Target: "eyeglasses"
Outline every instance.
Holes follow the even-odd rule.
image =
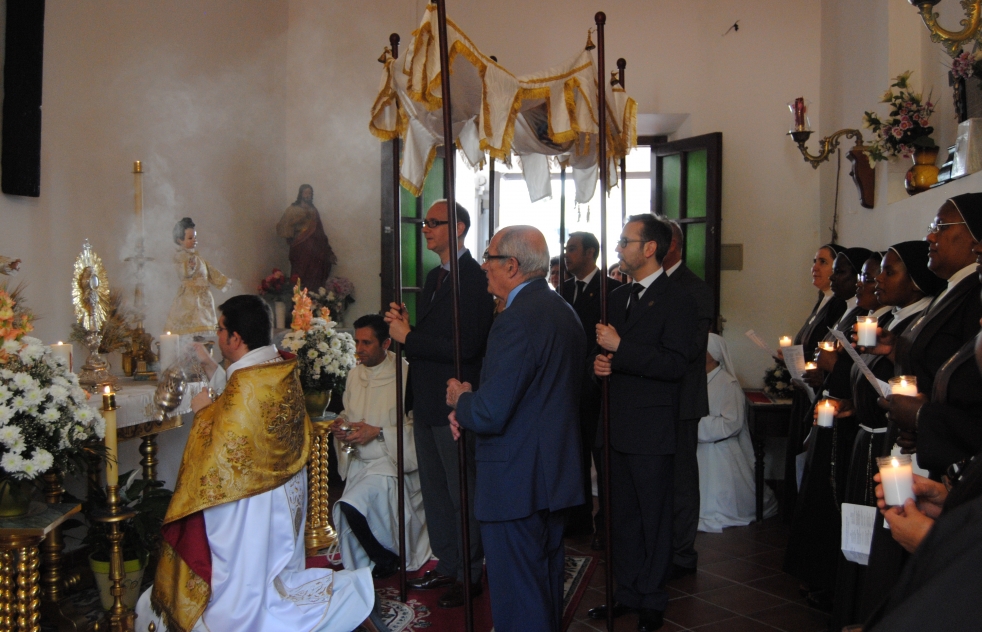
[[[440,220],[428,218],[422,221],[422,225],[431,229],[436,228],[440,226],[449,224],[449,220]]]
[[[630,243],[646,243],[651,240],[642,240],[644,239],[636,240],[631,240],[624,238],[620,238],[615,244],[622,249],[626,247]]]
[[[220,334],[223,331],[228,331],[227,328],[225,328],[219,325],[215,327],[216,334]]]
[[[959,222],[945,223],[934,220],[929,225],[929,232],[932,234],[937,234],[941,232],[945,228],[949,226],[958,225],[967,225],[965,221]]]
[[[859,274],[857,277],[857,281],[860,283],[874,283],[876,275]]]
[[[485,250],[482,257],[483,262],[487,263],[491,260],[505,260],[515,258],[517,265],[521,266],[520,261],[516,258],[512,256],[508,255],[493,255],[489,254],[488,250]]]

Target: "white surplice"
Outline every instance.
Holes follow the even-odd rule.
[[[747,525],[755,520],[755,504],[754,457],[749,430],[746,424],[745,396],[737,380],[720,366],[707,374],[710,414],[699,421],[697,455],[699,471],[700,509],[698,529],[705,532],[721,532],[725,527]],[[774,516],[777,510],[777,503],[771,490],[765,486],[764,517]]]
[[[306,467],[285,484],[262,494],[204,509],[204,517],[212,561],[211,600],[193,629],[197,632],[350,632],[368,618],[375,601],[373,581],[369,570],[335,572],[328,569],[305,569],[304,527],[306,516]],[[235,370],[281,360],[274,345],[254,349],[222,373],[230,377]],[[152,621],[160,631],[166,630],[162,621],[152,611],[150,601],[151,586],[141,597],[137,605],[137,630],[144,631]],[[302,518],[297,524],[293,518],[298,507],[303,507]]]
[[[359,364],[349,372],[343,397],[344,415],[352,422],[362,421],[382,429],[383,441],[374,440],[357,447],[357,451],[349,457],[342,449],[343,445],[335,439],[339,473],[347,485],[339,502],[348,503],[365,517],[374,536],[380,544],[390,551],[398,554],[398,503],[396,425],[395,354],[387,352],[385,360],[374,368]],[[406,570],[417,570],[432,557],[427,531],[419,480],[412,420],[410,415],[404,423],[404,450],[406,537]],[[346,570],[374,566],[351,530],[344,515],[335,502],[332,515],[339,534],[342,560]],[[403,381],[408,373],[408,364],[403,360]]]

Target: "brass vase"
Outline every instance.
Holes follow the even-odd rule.
[[[906,172],[905,187],[909,195],[914,195],[927,190],[938,181],[939,168],[935,164],[940,148],[936,147],[915,147],[913,158],[913,166]]]
[[[33,489],[33,483],[29,481],[23,481],[4,475],[0,480],[0,518],[9,518],[22,516],[27,514]]]
[[[327,407],[331,402],[332,391],[310,390],[304,390],[305,407],[309,416],[313,419],[323,417]]]

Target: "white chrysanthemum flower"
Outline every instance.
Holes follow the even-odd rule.
[[[314,349],[312,349],[307,352],[307,357],[311,359],[314,359],[318,357],[318,352]]]
[[[69,390],[65,386],[54,384],[48,388],[48,393],[54,402],[60,403],[66,401],[69,395]]]
[[[6,402],[11,396],[11,391],[6,385],[0,384],[0,404]]]
[[[79,406],[74,412],[74,416],[77,421],[82,424],[87,425],[91,424],[96,415],[95,411],[87,406]]]
[[[43,403],[45,396],[44,389],[36,388],[32,388],[26,390],[23,396],[24,400],[29,407],[36,407]]]
[[[96,415],[93,420],[90,426],[96,437],[101,440],[104,439],[105,433],[105,422],[104,418],[100,415]]]
[[[333,350],[337,351],[342,349],[342,342],[339,337],[334,337],[331,341],[330,345]]]
[[[4,351],[12,355],[17,353],[21,347],[22,343],[18,341],[14,340],[8,340],[3,343],[0,347]]]
[[[9,474],[14,475],[23,473],[23,468],[25,461],[20,455],[8,452],[0,459],[0,467]]]
[[[4,426],[11,421],[15,413],[14,409],[9,406],[0,406],[0,426]]]
[[[50,406],[39,416],[42,420],[48,423],[53,423],[57,421],[61,418],[62,414],[58,408],[54,406]]]
[[[10,403],[10,407],[14,409],[15,412],[24,412],[28,410],[30,406],[22,395],[17,395],[11,399]]]
[[[32,460],[29,460],[21,458],[21,470],[24,474],[26,478],[33,478],[43,472],[39,469]]]
[[[330,348],[328,344],[325,342],[319,342],[317,345],[317,349],[322,352],[324,353],[328,352]]]
[[[71,383],[61,375],[57,375],[52,378],[52,384],[63,387],[67,389],[71,386]]]
[[[18,354],[20,358],[25,364],[29,364],[42,357],[46,349],[43,345],[37,344],[26,344],[19,350]],[[27,337],[23,338],[26,340]]]
[[[13,377],[12,382],[16,388],[22,391],[31,388],[36,388],[38,385],[37,381],[29,375],[25,373],[16,373]]]
[[[54,459],[51,453],[41,448],[37,448],[31,460],[31,465],[41,472],[47,471],[53,465]]]

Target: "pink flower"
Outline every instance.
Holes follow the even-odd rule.
[[[899,126],[892,128],[892,134],[894,137],[900,139],[903,135],[903,131]]]

